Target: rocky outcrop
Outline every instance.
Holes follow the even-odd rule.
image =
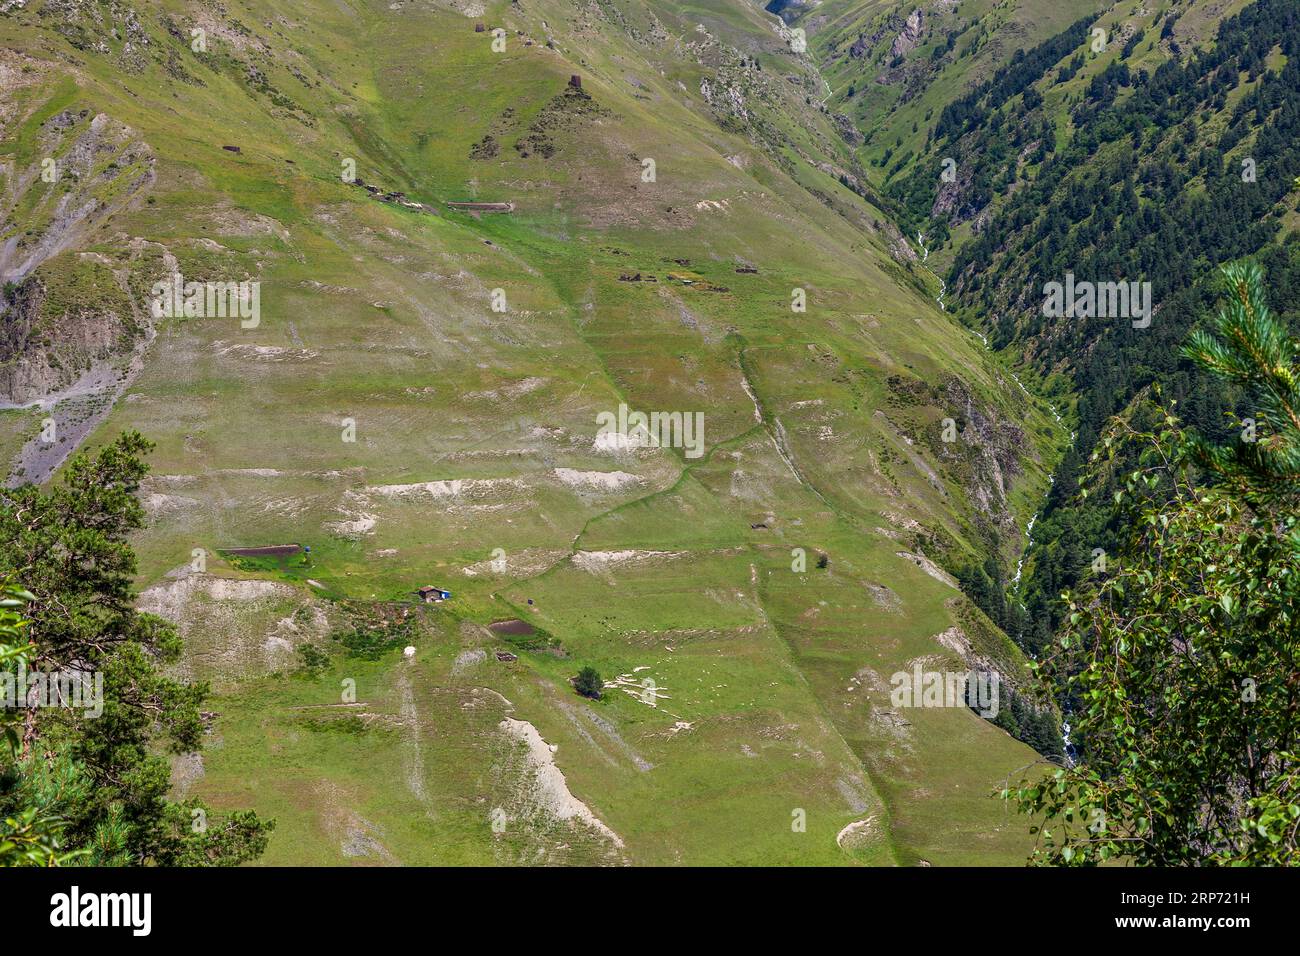
[[[135,131],[102,113],[65,110],[45,120],[40,135],[42,161],[28,168],[11,170],[0,205],[4,234],[10,237],[0,244],[0,278],[16,283],[47,259],[76,246],[97,225],[133,201],[154,182],[154,156]],[[22,230],[17,229],[16,217],[22,209]]]
[[[888,246],[891,257],[902,265],[917,261],[917,254],[910,244],[902,234],[892,222],[884,221],[882,228],[888,242]]]
[[[135,130],[88,108],[70,108],[46,118],[35,134],[37,158],[24,168],[10,162],[0,179],[0,316],[0,402],[27,405],[73,385],[86,371],[131,352],[142,331],[127,286],[126,271],[103,255],[73,251],[87,246],[101,225],[142,196],[154,181],[154,155]],[[13,132],[42,103],[39,98],[0,113],[0,134]],[[40,64],[0,62],[0,88],[19,87],[24,73]]]
[[[17,285],[7,287],[7,295],[0,299],[0,400],[17,405],[29,404],[67,387],[97,364],[129,352],[139,332],[125,293],[116,296],[52,296],[39,272]],[[90,280],[80,276],[72,281],[87,290],[103,282],[114,283],[111,274]]]
[[[898,26],[898,18],[893,15],[889,15],[878,28],[869,35],[860,32],[856,39],[849,49],[849,56],[853,59],[862,59],[868,57],[877,44],[893,29]]]
[[[924,22],[924,15],[921,9],[917,7],[906,21],[902,30],[892,43],[889,55],[891,59],[903,56],[917,46],[923,36]]]
[[[854,147],[862,146],[866,139],[857,128],[852,118],[842,113],[832,113],[831,119],[836,131],[844,142]]]
[[[973,194],[971,170],[974,164],[958,157],[955,178],[951,181],[941,181],[931,211],[931,219],[944,220],[951,226],[955,226],[962,222],[974,219],[984,210],[970,200]]]
[[[982,406],[967,386],[957,378],[951,378],[944,386],[944,399],[961,423],[958,443],[944,446],[947,455],[959,449],[971,466],[965,472],[962,481],[969,501],[1005,535],[1016,535],[1019,529],[1008,502],[1009,483],[1022,472],[1021,459],[1026,447],[1026,437],[1021,426],[999,414],[997,409]]]

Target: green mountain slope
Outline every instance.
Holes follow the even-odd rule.
[[[0,161],[3,173],[7,369],[51,369],[8,403],[23,406],[41,385],[48,405],[0,410],[0,447],[16,462],[12,480],[42,480],[82,438],[92,447],[131,427],[158,443],[144,496],[153,524],[140,539],[142,606],[182,623],[187,671],[220,691],[208,751],[176,762],[176,790],[277,818],[267,863],[1020,863],[1032,838],[990,793],[1035,754],[966,707],[894,709],[888,692],[894,672],[990,667],[1024,687],[1022,658],[939,570],[982,559],[990,533],[1012,536],[1041,496],[1063,431],[933,299],[857,162],[855,134],[816,98],[821,75],[776,19],[750,3],[166,2],[135,11],[44,0],[0,14]],[[260,318],[153,316],[151,286],[178,271],[188,281],[260,281]],[[620,408],[704,414],[703,452],[602,442],[597,417]],[[598,704],[575,696],[568,680],[591,664],[611,683]],[[235,555],[231,549],[310,545],[311,556]],[[39,330],[70,325],[90,331],[78,351]],[[454,592],[443,605],[417,606],[412,591],[430,583]],[[448,207],[463,201],[512,204],[509,213]],[[63,175],[40,179],[47,157]]]
[[[1009,64],[1017,53],[1058,34],[1077,19],[1100,11],[1105,4],[1095,1],[1068,4],[1029,0],[1009,4],[1000,0],[943,0],[931,3],[899,2],[895,0],[825,0],[819,4],[787,4],[781,14],[792,26],[805,28],[811,54],[829,85],[828,107],[851,118],[865,139],[859,155],[875,183],[888,182],[927,152],[939,116],[947,106]]]
[[[1108,419],[1158,383],[1198,428],[1226,436],[1252,411],[1194,373],[1177,351],[1192,327],[1212,312],[1219,264],[1250,255],[1265,263],[1282,314],[1295,312],[1297,199],[1296,96],[1300,92],[1294,4],[1269,1],[1225,4],[1193,2],[1114,5],[1026,48],[1005,67],[950,102],[924,131],[926,149],[895,168],[882,190],[908,231],[928,236],[960,316],[987,331],[992,346],[1024,359],[1027,374],[1039,379],[1075,429],[1073,442],[1034,534],[1038,544],[1016,603],[993,616],[1032,649],[1044,645],[1061,614],[1058,594],[1088,577],[1098,550],[1110,551],[1116,540],[1104,490],[1087,503],[1075,499],[1080,471]],[[1085,281],[1150,283],[1153,322],[1137,328],[1124,317],[1062,319],[1043,315],[1045,289],[1069,276]],[[990,575],[995,590],[1013,578],[1008,564]],[[949,159],[954,176],[941,174]]]

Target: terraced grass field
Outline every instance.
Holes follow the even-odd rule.
[[[932,276],[900,251],[885,216],[843,178],[853,154],[814,95],[821,77],[758,4],[506,2],[164,2],[110,32],[111,13],[40,1],[0,16],[0,152],[8,218],[0,242],[55,240],[23,279],[94,261],[114,277],[149,348],[87,440],[89,448],[136,428],[157,444],[143,498],[152,524],[139,539],[141,606],[179,621],[187,641],[186,674],[214,682],[217,715],[203,756],[177,759],[176,790],[276,818],[266,864],[1018,864],[1033,839],[992,793],[1037,755],[967,708],[892,708],[893,673],[995,662],[1010,681],[1024,670],[1010,642],[982,640],[965,621],[980,617],[939,569],[977,554],[990,527],[1014,541],[1041,496],[1065,429],[933,301]],[[245,329],[235,317],[150,318],[148,288],[174,270],[195,281],[260,281],[260,323]],[[601,442],[598,415],[628,409],[704,414],[702,452]],[[102,113],[148,147],[127,169],[98,141],[74,140]],[[91,157],[74,185],[31,177],[46,151],[81,141]],[[57,406],[0,411],[0,450],[15,456]],[[608,682],[601,701],[579,698],[569,680],[589,664]],[[109,212],[70,223],[60,194],[99,203]],[[342,178],[353,164],[355,177],[425,208],[383,201]],[[310,554],[235,556],[231,548],[310,546]],[[454,592],[449,602],[421,606],[412,592],[430,583]],[[513,618],[533,624],[533,635],[498,635],[486,625]],[[510,213],[449,209],[447,202],[512,202]],[[90,296],[74,306],[102,319],[106,305]],[[53,137],[53,118],[72,118],[71,132]],[[205,30],[206,52],[193,52],[191,29]],[[950,417],[962,439],[939,438]]]

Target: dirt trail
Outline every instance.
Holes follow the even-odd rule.
[[[405,731],[404,752],[404,770],[407,787],[420,802],[431,808],[432,802],[425,786],[425,769],[423,753],[420,738],[420,723],[413,690],[407,666],[399,670],[396,683],[400,696],[400,713]]]
[[[762,417],[760,405],[758,398],[742,366],[741,371],[741,383],[744,390],[753,403],[754,417],[755,422],[761,424],[762,422]]]

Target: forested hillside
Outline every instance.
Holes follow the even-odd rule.
[[[927,248],[928,263],[945,280],[949,306],[1048,395],[1074,434],[1032,533],[1033,547],[1019,576],[1004,541],[990,542],[995,559],[957,570],[964,586],[1000,625],[1032,651],[1042,648],[1061,619],[1060,590],[1078,583],[1116,540],[1105,486],[1087,502],[1078,497],[1080,472],[1108,419],[1158,382],[1191,422],[1215,435],[1235,432],[1252,410],[1236,407],[1232,387],[1205,381],[1177,351],[1191,329],[1212,312],[1219,264],[1256,255],[1268,274],[1274,307],[1283,318],[1295,318],[1300,274],[1300,192],[1300,7],[1288,0],[1259,0],[1229,7],[1181,0],[1135,9],[1120,5],[1083,14],[1061,30],[1002,54],[1001,61],[967,77],[908,143],[901,138],[871,163],[874,178],[908,235]],[[878,62],[900,72],[918,58],[932,78],[950,78],[967,56],[961,41],[992,21],[971,14],[974,5],[898,5],[876,16],[901,30],[866,35],[882,48],[900,36],[906,49]],[[1082,282],[1150,282],[1155,321],[1140,329],[1122,317],[1056,318],[1043,314],[1045,288],[1070,274]],[[861,99],[859,89],[837,90],[832,102]]]

